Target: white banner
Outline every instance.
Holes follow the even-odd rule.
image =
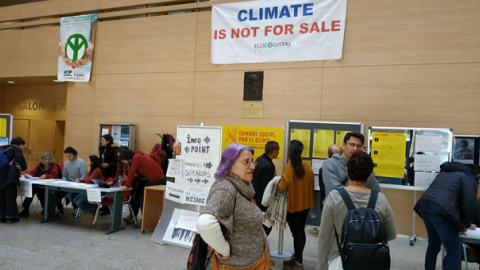
[[[83,15],[71,17],[62,17],[60,20],[60,27],[59,50],[60,54],[58,58],[58,66],[57,77],[58,81],[89,82],[91,73],[94,44],[94,35],[92,35],[92,25],[97,19],[97,14],[90,14],[86,15]]]
[[[261,0],[247,2],[214,5],[212,9],[211,60],[213,64],[253,63],[326,60],[342,59],[347,0],[299,0],[283,1]]]

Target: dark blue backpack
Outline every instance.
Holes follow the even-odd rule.
[[[10,162],[8,159],[7,155],[7,151],[13,147],[11,146],[5,149],[1,149],[0,152],[0,170],[2,170],[7,167],[9,167],[13,164],[14,160],[13,158]]]
[[[370,197],[367,208],[355,208],[347,191],[343,187],[337,189],[340,193],[346,205],[349,210],[345,218],[342,229],[341,242],[339,243],[338,235],[335,229],[337,242],[342,260],[343,270],[386,270],[390,269],[390,264],[391,260],[385,230],[383,224],[375,210],[375,206],[379,192],[372,191]]]

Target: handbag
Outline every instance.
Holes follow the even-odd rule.
[[[217,260],[216,255],[212,256],[212,270],[270,270],[270,265],[269,256],[266,244],[266,240],[264,235],[262,231],[262,234],[264,242],[264,250],[262,256],[256,261],[252,264],[248,266],[238,267],[222,264]]]
[[[190,270],[205,270],[207,265],[209,261],[212,256],[213,252],[208,255],[209,251],[209,247],[207,243],[201,238],[200,234],[197,233],[194,239],[187,263],[187,269]]]

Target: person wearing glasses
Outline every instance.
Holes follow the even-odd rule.
[[[34,169],[27,171],[24,175],[27,177],[38,177],[41,179],[61,179],[61,170],[58,164],[55,164],[54,159],[51,153],[46,153],[41,156],[40,162]],[[23,210],[19,213],[19,217],[29,217],[29,209],[31,204],[33,200],[33,196],[37,193],[37,197],[43,209],[44,205],[44,195],[45,197],[44,189],[37,187],[35,184],[32,189],[32,197],[26,197],[22,204]]]
[[[342,146],[343,148],[343,154],[335,154],[329,159],[325,160],[322,166],[322,176],[325,186],[325,191],[326,196],[333,190],[344,186],[348,184],[348,179],[345,168],[348,160],[353,153],[363,150],[364,141],[364,137],[361,133],[355,132],[350,132],[345,135]],[[367,182],[366,187],[374,191],[380,191],[380,187],[378,182],[373,173]]]
[[[214,251],[211,262],[214,266],[225,265],[236,267],[247,267],[259,270],[258,264],[269,267],[268,251],[266,253],[263,228],[263,212],[252,202],[255,192],[251,183],[255,166],[252,148],[240,144],[232,143],[224,149],[220,163],[215,174],[216,179],[211,188],[204,208],[197,221],[196,228],[202,238]]]
[[[301,157],[304,147],[303,143],[297,140],[291,140],[288,146],[288,156],[289,160],[285,167],[278,186],[279,190],[288,190],[287,215],[287,221],[293,237],[294,251],[292,258],[283,262],[283,269],[303,269],[303,252],[306,242],[305,225],[308,212],[310,208],[314,208],[314,175],[309,162],[301,159]]]

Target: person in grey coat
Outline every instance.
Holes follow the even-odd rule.
[[[345,168],[348,160],[352,154],[358,151],[362,151],[363,146],[364,142],[364,136],[357,132],[350,132],[345,135],[342,146],[343,148],[343,154],[335,154],[329,159],[324,162],[322,166],[322,177],[325,185],[326,197],[331,191],[348,184],[348,180]],[[373,173],[367,182],[366,187],[374,191],[380,191],[380,187],[378,182]]]

